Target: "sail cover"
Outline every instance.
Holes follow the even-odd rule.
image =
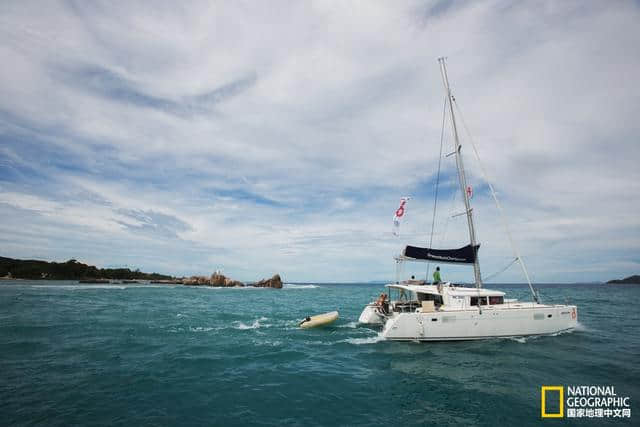
[[[474,247],[470,245],[457,249],[440,249],[424,248],[407,245],[403,254],[405,257],[417,260],[433,261],[445,263],[456,263],[471,264],[475,262],[479,245]]]

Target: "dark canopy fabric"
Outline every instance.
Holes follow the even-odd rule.
[[[478,249],[480,245],[473,247],[470,245],[457,249],[440,249],[424,248],[407,245],[404,251],[403,256],[419,260],[426,260],[447,263],[456,263],[471,264],[475,262],[477,255]]]

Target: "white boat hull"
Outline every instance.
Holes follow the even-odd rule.
[[[577,306],[559,305],[548,305],[532,304],[531,307],[511,308],[484,308],[481,315],[478,310],[440,311],[425,313],[418,312],[394,313],[385,323],[382,334],[385,339],[394,340],[428,341],[463,340],[472,340],[503,337],[514,337],[536,335],[548,335],[572,329],[577,326]]]
[[[358,320],[360,324],[373,325],[383,325],[385,318],[379,313],[377,304],[368,304],[364,309],[360,316]]]

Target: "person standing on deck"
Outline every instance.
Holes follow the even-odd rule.
[[[438,267],[437,265],[436,269],[433,274],[433,284],[436,285],[440,283],[441,283],[441,278],[439,265]]]

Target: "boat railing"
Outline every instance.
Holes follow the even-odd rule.
[[[420,303],[417,301],[412,301],[398,301],[394,302],[393,306],[393,311],[396,312],[415,312],[416,309],[420,307]]]

